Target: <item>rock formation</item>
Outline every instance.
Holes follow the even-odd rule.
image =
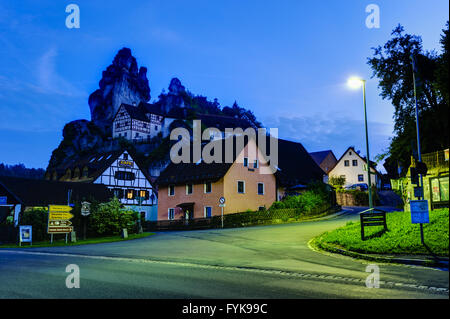
[[[86,151],[101,147],[104,141],[102,131],[94,124],[86,120],[76,120],[65,124],[63,131],[63,139],[58,148],[53,151],[52,156],[49,163],[49,167],[55,167],[64,162],[71,159],[74,156],[81,154]]]
[[[141,102],[146,102],[150,100],[150,90],[146,73],[147,69],[144,67],[138,68],[136,60],[132,55],[130,48],[122,48],[115,57],[112,64],[102,73],[102,78],[99,83],[99,89],[91,94],[88,101],[91,113],[91,119],[105,134],[110,135],[110,130],[113,118],[122,103],[133,104],[137,105]]]
[[[181,83],[181,81],[177,78],[172,78],[172,79],[169,85],[169,90],[167,94],[162,93],[159,97],[159,101],[158,102],[161,106],[162,110],[168,113],[173,109],[178,108],[184,108],[185,106],[184,98],[186,97],[186,92],[185,88]]]

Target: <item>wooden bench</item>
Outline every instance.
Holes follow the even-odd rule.
[[[386,217],[386,212],[382,210],[373,208],[367,210],[360,213],[361,233],[361,238],[363,241],[365,240],[364,227],[373,226],[384,226],[384,231],[388,230],[387,226]]]

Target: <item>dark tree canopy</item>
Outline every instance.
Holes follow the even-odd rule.
[[[439,56],[435,51],[424,51],[421,37],[414,35],[406,34],[403,27],[399,25],[392,31],[392,38],[382,47],[373,48],[375,54],[367,60],[373,71],[373,77],[378,77],[381,98],[390,100],[394,108],[394,136],[391,141],[387,154],[383,154],[378,158],[389,158],[388,166],[392,168],[397,163],[405,170],[409,165],[411,155],[416,153],[416,128],[413,72],[411,56],[415,58],[416,72],[417,102],[418,106],[422,153],[437,151],[448,147],[449,134],[448,127],[449,104],[448,99],[448,23],[441,38],[442,52]]]

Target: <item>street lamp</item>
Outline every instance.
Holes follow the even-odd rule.
[[[361,86],[363,89],[363,103],[364,107],[365,127],[366,142],[367,162],[368,187],[369,199],[369,208],[373,208],[372,194],[371,185],[370,159],[369,152],[368,129],[367,119],[366,100],[366,82],[365,80],[358,77],[350,77],[347,83],[350,88],[355,89],[359,89]]]

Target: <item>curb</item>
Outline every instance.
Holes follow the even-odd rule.
[[[438,267],[442,268],[449,269],[449,262],[448,258],[435,258],[431,257],[423,259],[412,259],[396,257],[380,256],[382,255],[365,254],[347,250],[322,242],[319,242],[321,235],[320,235],[312,239],[309,243],[312,247],[318,250],[321,250],[354,258],[358,259],[381,262],[388,263],[394,263],[408,265],[414,265],[430,267]]]

